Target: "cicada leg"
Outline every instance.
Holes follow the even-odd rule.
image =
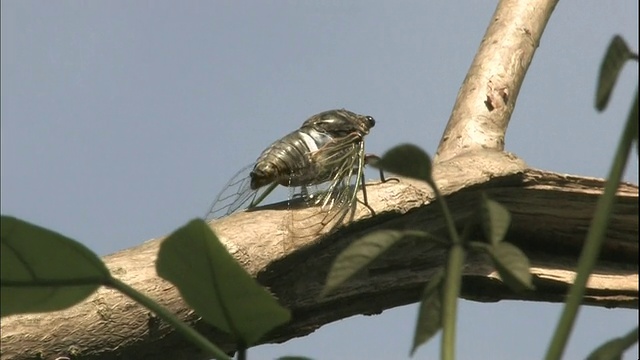
[[[365,181],[364,172],[362,172],[360,182],[361,180],[362,186],[363,199],[361,202],[358,198],[358,200],[356,200],[366,207],[371,212],[371,216],[375,216],[375,210],[370,206],[368,202],[366,186]]]
[[[252,208],[258,205],[278,186],[278,183],[274,182],[274,183],[270,184],[267,189],[266,189],[256,198],[252,200],[248,207],[248,208]]]
[[[365,164],[368,165],[374,165],[381,159],[378,155],[372,154],[365,154]],[[398,178],[385,178],[384,171],[382,168],[379,168],[380,181],[383,183],[389,181],[396,181],[400,182]]]
[[[365,206],[370,211],[372,216],[375,216],[375,210],[369,205],[368,201],[365,180],[363,171],[361,174],[361,180],[363,196],[363,201],[358,200],[361,204]],[[364,159],[364,163],[367,165],[373,165],[382,158],[374,154],[365,154]],[[386,178],[384,174],[384,170],[379,167],[379,171],[380,179],[381,183],[384,183],[388,181],[396,181],[400,182],[398,178]]]

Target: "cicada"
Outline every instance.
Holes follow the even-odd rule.
[[[289,203],[293,203],[296,199],[304,204],[305,211],[293,211],[289,223],[292,235],[304,237],[312,236],[322,231],[328,232],[354,212],[358,202],[357,191],[364,186],[364,169],[366,158],[364,150],[364,138],[375,124],[374,117],[354,113],[344,109],[336,109],[323,112],[312,116],[303,123],[301,127],[271,144],[258,158],[255,163],[244,168],[232,178],[215,200],[205,218],[209,220],[228,215],[240,210],[257,206],[279,185],[291,188]],[[366,204],[366,191],[362,197]]]

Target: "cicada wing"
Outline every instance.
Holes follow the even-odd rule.
[[[245,167],[233,176],[216,198],[212,204],[209,211],[205,216],[205,221],[209,221],[215,219],[228,215],[240,210],[257,205],[274,187],[267,186],[259,189],[251,189],[250,185],[251,181],[250,174],[254,167],[253,164]]]
[[[305,204],[305,209],[291,210],[291,233],[294,240],[313,238],[320,234],[326,234],[347,221],[354,215],[357,203],[357,192],[361,184],[362,173],[364,165],[364,144],[360,136],[349,136],[333,141],[310,155],[319,166],[335,169],[332,173],[332,178],[317,188],[307,188],[306,195],[304,190],[301,196]]]

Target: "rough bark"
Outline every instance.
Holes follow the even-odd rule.
[[[379,229],[408,228],[440,232],[443,222],[431,189],[422,183],[401,179],[401,181],[367,185],[370,204],[377,214],[373,218],[367,208],[359,207],[357,221],[331,235],[292,244],[281,230],[284,208],[276,206],[239,214],[211,223],[230,251],[247,270],[274,293],[281,303],[293,311],[293,321],[268,335],[263,342],[281,342],[294,337],[307,335],[324,324],[356,314],[375,314],[389,308],[417,301],[421,290],[437,267],[443,265],[444,253],[426,249],[421,241],[405,241],[323,301],[317,298],[332,260],[337,253],[357,237]],[[553,302],[561,302],[575,274],[573,269],[592,216],[597,198],[604,186],[603,180],[559,174],[531,169],[514,156],[486,150],[473,156],[458,157],[435,167],[435,177],[457,219],[462,222],[469,216],[480,193],[484,192],[510,209],[513,221],[507,240],[521,247],[530,258],[537,291],[520,294],[513,293],[504,286],[486,258],[476,255],[469,258],[465,268],[463,298],[489,302],[510,299]],[[2,359],[54,359],[60,356],[72,356],[77,359],[186,359],[205,358],[195,348],[139,305],[110,289],[102,289],[82,304],[61,312],[45,314],[11,316],[2,321]],[[617,203],[600,261],[589,282],[585,303],[598,306],[638,308],[638,187],[630,184],[621,184]],[[105,261],[115,276],[155,299],[230,351],[234,347],[224,336],[201,321],[182,301],[174,288],[155,274],[154,261],[161,239],[153,239],[133,248],[105,257]]]

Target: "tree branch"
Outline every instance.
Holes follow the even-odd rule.
[[[323,301],[317,298],[333,258],[354,239],[375,230],[406,228],[440,232],[443,224],[438,208],[432,205],[434,193],[424,184],[403,179],[398,183],[368,184],[369,201],[377,215],[372,217],[366,208],[359,207],[356,221],[330,236],[308,239],[303,243],[292,244],[281,229],[286,207],[273,206],[242,213],[211,223],[230,251],[247,270],[274,293],[281,303],[293,311],[293,321],[270,334],[263,342],[280,342],[310,333],[324,324],[356,314],[375,314],[389,308],[417,301],[423,285],[444,261],[444,252],[432,250],[426,251],[420,241],[405,241]],[[521,294],[513,294],[502,283],[486,258],[478,255],[470,256],[465,269],[463,297],[479,301],[495,301],[506,299],[561,302],[575,274],[573,269],[595,207],[597,196],[602,193],[604,182],[598,179],[571,176],[529,169],[515,156],[483,150],[475,156],[461,156],[435,166],[434,175],[458,222],[464,222],[481,191],[508,207],[514,219],[507,240],[520,246],[530,258],[537,291]],[[138,305],[113,290],[103,288],[82,304],[61,312],[45,314],[11,316],[2,321],[2,359],[52,358],[74,355],[75,359],[151,358],[158,359],[183,359],[206,358],[171,329]],[[585,299],[588,305],[638,308],[638,187],[630,184],[621,184],[617,204],[599,264],[592,276]],[[105,257],[105,261],[115,276],[152,297],[230,351],[235,347],[227,338],[200,320],[183,302],[174,287],[156,276],[154,263],[160,239],[153,239],[139,246]]]
[[[458,93],[454,107],[435,156],[434,162],[445,161],[465,152],[480,149],[492,149],[500,151],[504,150],[505,134],[521,87],[534,54],[539,44],[545,27],[557,3],[557,0],[538,0],[516,1],[502,0],[498,5],[465,79]]]

